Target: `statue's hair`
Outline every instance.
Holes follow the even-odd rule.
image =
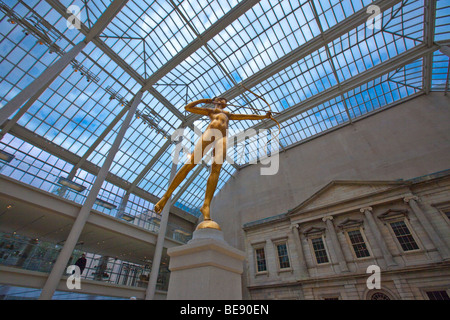
[[[216,100],[215,99],[218,98],[226,100],[227,103],[228,101],[226,98],[222,97],[216,97],[218,96],[214,97],[213,98],[212,100]]]

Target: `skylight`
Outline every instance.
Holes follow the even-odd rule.
[[[9,118],[9,123],[2,128],[0,149],[15,157],[8,163],[2,163],[1,173],[50,192],[57,190],[60,177],[68,178],[76,164],[81,164],[71,181],[87,188],[83,193],[70,192],[65,196],[81,203],[90,188],[97,168],[101,166],[127,111],[137,92],[145,87],[145,92],[115,158],[99,198],[119,208],[124,195],[130,192],[129,214],[135,216],[152,209],[154,201],[163,194],[169,181],[174,145],[169,137],[183,126],[192,132],[194,128],[205,129],[209,119],[184,112],[184,105],[194,100],[224,95],[230,100],[232,112],[265,114],[269,109],[265,102],[246,90],[241,84],[265,98],[281,123],[280,149],[284,149],[430,90],[447,93],[449,86],[449,56],[438,49],[450,45],[450,6],[446,0],[437,0],[435,10],[428,10],[430,0],[362,1],[358,0],[330,1],[306,0],[301,1],[237,0],[179,1],[129,0],[111,21],[52,82]],[[18,1],[0,1],[0,55],[0,108],[5,105],[63,55],[85,38],[112,3],[108,0]],[[210,168],[207,164],[192,171],[174,193],[177,207],[198,217]],[[236,155],[236,163],[223,165],[217,192],[221,189],[240,166],[248,164],[261,157],[256,138],[249,138],[231,147]],[[275,137],[278,127],[271,121],[230,121],[230,133],[238,134],[249,128],[271,128],[271,138]],[[368,28],[370,4],[383,7],[379,28]],[[67,28],[68,7],[76,9],[81,22],[81,29]],[[434,19],[434,30],[430,26],[429,19]],[[429,34],[435,42],[426,42]]]

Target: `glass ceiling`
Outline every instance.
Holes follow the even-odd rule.
[[[194,141],[199,138],[191,133],[194,128],[204,130],[207,119],[187,114],[184,109],[186,102],[223,95],[230,99],[232,112],[255,113],[250,108],[268,110],[266,103],[239,87],[243,84],[266,99],[274,112],[280,112],[281,125],[280,148],[286,149],[311,137],[430,90],[447,92],[449,85],[449,57],[438,48],[450,44],[450,1],[437,0],[435,10],[426,10],[430,1],[421,0],[387,1],[352,0],[338,1],[234,1],[230,0],[186,1],[129,0],[107,26],[55,79],[49,86],[9,118],[14,125],[3,131],[0,149],[15,156],[11,163],[2,164],[1,173],[49,191],[55,190],[59,177],[67,177],[77,164],[67,159],[67,154],[86,159],[72,179],[90,190],[94,175],[85,163],[101,167],[119,129],[129,103],[143,86],[146,90],[110,169],[111,175],[124,183],[105,182],[100,197],[118,207],[131,184],[140,190],[138,197],[134,189],[127,205],[137,213],[153,208],[152,199],[161,197],[167,187],[175,145],[168,143],[173,132],[188,123],[187,133]],[[0,44],[0,108],[22,91],[48,67],[83,39],[111,4],[111,0],[29,0],[25,1],[3,0],[0,12],[1,37]],[[209,172],[207,164],[192,171],[183,184],[175,192],[176,206],[198,217]],[[224,163],[216,193],[220,190],[240,166],[252,163],[260,156],[257,139],[251,137],[234,145],[235,164]],[[369,28],[368,5],[384,4],[379,27]],[[79,8],[80,29],[68,29],[65,12],[72,4]],[[235,121],[230,123],[230,133],[237,134],[260,123],[253,121]],[[46,151],[45,142],[59,146],[62,151]],[[35,138],[24,137],[23,127],[35,134]],[[271,121],[262,125],[273,129],[272,136],[277,130]]]

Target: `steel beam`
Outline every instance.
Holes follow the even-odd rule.
[[[436,14],[436,0],[425,0],[424,27],[424,42],[428,47],[432,47],[434,43],[435,26]],[[423,89],[426,94],[430,94],[432,84],[433,58],[433,51],[424,57],[423,66]]]
[[[126,4],[127,0],[114,0],[98,20],[93,27],[87,34],[84,40],[80,42],[60,57],[57,61],[47,68],[45,71],[5,105],[0,111],[0,124],[2,124],[28,100],[33,97],[36,96],[39,91],[49,86],[50,84],[70,63],[85,47],[91,40],[103,31],[118,11]]]
[[[283,70],[298,61],[304,58],[344,35],[359,26],[366,23],[369,16],[367,12],[367,8],[363,8],[348,18],[337,24],[324,32],[322,37],[316,37],[305,43],[279,59],[275,62],[267,66],[241,82],[246,88],[251,88]],[[380,8],[381,12],[391,8],[395,5],[401,2],[401,0],[377,0],[372,3]],[[221,95],[230,100],[242,94],[246,90],[239,86],[235,86]],[[201,116],[197,115],[193,115],[187,118],[189,123],[199,119]]]
[[[282,112],[274,118],[281,123],[308,110],[339,96],[344,92],[347,92],[377,78],[417,60],[439,49],[440,45],[434,45],[428,48],[426,44],[422,44],[412,49],[408,50],[401,54],[363,72],[341,83],[340,87],[336,85],[297,104]],[[271,128],[273,124],[267,120],[249,128],[256,130]],[[240,132],[237,136],[239,142],[245,134]]]
[[[45,70],[32,82],[0,109],[0,125],[3,125],[7,121],[10,116],[16,112],[30,99],[37,96],[37,95],[41,90],[45,90],[51,83],[70,63],[83,49],[87,44],[86,42],[82,41],[70,49],[71,50],[63,55],[55,62]]]
[[[9,133],[53,155],[62,160],[74,165],[80,162],[81,157],[44,138],[25,128],[17,124],[11,128]],[[109,172],[106,178],[107,181],[124,190],[129,190],[131,183]],[[133,193],[138,196],[153,203],[158,202],[160,198],[138,187],[134,187]],[[96,176],[101,168],[86,159],[80,167],[82,169]],[[190,221],[195,222],[197,218],[196,218],[185,211],[172,205],[171,212]]]
[[[444,92],[444,96],[448,96],[447,95],[449,89],[450,75],[450,65],[449,63],[449,67],[448,67],[446,80]]]
[[[39,300],[47,300],[51,299],[69,261],[73,251],[84,228],[102,185],[105,180],[115,156],[120,147],[121,142],[128,128],[133,116],[142,97],[144,91],[139,91],[136,95],[132,104],[121,126],[101,168],[77,216],[65,243],[56,260],[52,267],[50,274],[43,288]]]
[[[91,37],[94,44],[101,50],[113,61],[126,72],[128,73],[128,75],[141,85],[144,85],[145,79],[140,75],[132,68],[115,52],[101,40],[97,37],[93,37],[89,28],[82,23],[80,23],[80,32],[87,37]],[[45,0],[49,5],[62,16],[68,19],[72,14],[67,12],[67,8],[59,1],[55,0]],[[127,1],[124,1],[124,6]],[[112,16],[111,20],[114,18]]]
[[[116,125],[123,117],[129,109],[126,107],[124,107],[115,118],[100,135],[89,148],[75,165],[72,169],[67,178],[71,180],[73,179],[76,174],[77,170],[82,167],[82,166],[87,159],[98,146],[105,138],[107,135]]]
[[[47,84],[47,85],[41,87],[20,109],[10,120],[2,124],[0,123],[1,132],[0,133],[0,141],[4,136],[4,135],[10,131],[10,130],[20,119],[29,109],[42,94],[47,90],[49,86],[59,75],[60,74],[57,74],[53,76],[53,77]]]
[[[341,87],[339,78],[337,73],[336,68],[332,59],[332,56],[328,45],[325,45],[325,49],[329,63],[332,69],[332,71],[336,81],[339,88]],[[314,2],[311,2],[311,4],[316,22],[319,27],[321,33],[321,37],[324,38],[323,32],[324,34],[323,28],[320,21]],[[352,119],[349,112],[348,107],[346,100],[342,94],[341,96],[348,119],[349,122],[352,123]]]
[[[94,25],[89,31],[86,36],[85,41],[88,42],[92,41],[96,37],[101,34],[108,25],[124,7],[127,4],[128,0],[113,0],[107,8],[101,15]]]
[[[167,140],[164,144],[152,158],[142,171],[139,174],[128,188],[127,193],[133,193],[136,187],[139,183],[145,176],[163,154],[169,146],[170,146],[171,142],[168,138]]]
[[[241,2],[224,15],[223,17],[218,20],[188,45],[165,64],[151,75],[146,81],[144,88],[147,90],[187,58],[199,49],[215,36],[223,30],[234,21],[259,2],[261,0],[247,0]]]
[[[162,104],[169,110],[178,118],[183,122],[186,121],[186,117],[169,101],[158,91],[153,87],[150,87],[146,90],[150,93]]]
[[[443,46],[440,48],[440,52],[446,55],[450,58],[450,46]]]
[[[166,204],[161,213],[161,217],[160,226],[156,243],[156,246],[152,261],[152,265],[147,288],[146,293],[146,300],[153,300],[155,296],[157,282],[164,245],[170,212],[169,211],[172,204],[175,203],[172,199],[169,199]],[[175,160],[172,164],[171,169],[168,185],[169,186],[176,174],[177,169],[178,155]]]

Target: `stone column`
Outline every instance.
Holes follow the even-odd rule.
[[[256,261],[255,248],[250,244],[247,248],[247,256],[249,260],[248,263],[249,277],[254,276],[255,276],[258,271],[257,272]],[[266,262],[266,272],[267,270],[267,260]]]
[[[398,264],[394,261],[393,257],[389,251],[376,222],[372,214],[372,207],[365,207],[360,209],[360,212],[364,213],[366,219],[368,223],[369,228],[374,236],[375,238],[376,244],[381,251],[384,259],[385,260],[388,267],[392,267],[397,265]]]
[[[441,256],[443,260],[450,260],[450,254],[448,249],[446,245],[435,230],[434,228],[425,214],[416,202],[420,199],[417,196],[411,195],[407,196],[403,199],[405,203],[408,203],[410,207],[431,240]]]
[[[298,227],[299,229],[299,224],[296,224],[291,226],[291,231],[294,237],[294,241],[296,249],[298,256],[300,277],[301,279],[305,279],[310,277],[308,269],[306,263],[300,237]]]
[[[331,238],[333,247],[337,257],[341,271],[342,272],[349,272],[349,270],[343,253],[342,248],[338,239],[337,235],[333,222],[332,223],[333,217],[331,216],[327,216],[322,219],[326,224],[327,230]]]

